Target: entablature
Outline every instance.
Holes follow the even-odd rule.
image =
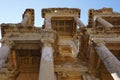
[[[56,39],[56,32],[54,30],[50,29],[51,30],[46,29],[42,29],[38,27],[21,27],[11,26],[7,26],[2,29],[2,33],[4,33],[2,37],[3,37],[2,40],[3,41],[7,41],[5,40],[9,41],[13,41],[15,44],[13,48],[20,49],[38,49],[42,46],[44,42],[51,42],[49,43],[54,44]]]
[[[105,43],[105,44],[109,50],[120,50],[120,37],[118,37],[120,36],[116,37],[112,36],[114,37],[110,36],[107,37],[107,35],[102,37],[98,36],[92,36],[91,35],[90,40],[97,44],[98,42],[101,43],[101,42],[104,43]]]
[[[60,16],[58,17],[65,16],[75,16],[80,17],[80,9],[76,8],[45,8],[47,9],[42,9],[42,17],[45,18],[47,16]]]
[[[3,35],[2,37],[6,37],[12,40],[39,40],[44,37],[45,38],[46,37],[47,38],[52,37],[53,40],[55,37],[56,32],[52,30],[42,29],[38,27],[16,27],[12,26],[10,27],[2,27],[2,31]]]
[[[95,28],[88,28],[87,31],[90,35],[99,35],[97,36],[102,35],[113,36],[117,35],[115,36],[119,36],[120,32],[120,25],[115,25],[111,28],[107,28],[106,26],[106,28],[102,26],[98,26]]]

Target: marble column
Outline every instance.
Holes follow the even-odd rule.
[[[45,25],[45,29],[52,29],[51,22],[51,17],[45,17],[45,22],[44,20]]]
[[[30,17],[31,17],[30,13],[25,13],[25,14],[21,23],[24,27],[28,25],[29,23]]]
[[[100,17],[97,17],[96,20],[101,24],[106,27],[113,27],[113,25],[104,19]]]
[[[53,57],[53,52],[52,45],[49,43],[44,43],[44,45],[42,49],[42,53],[40,67],[39,76],[39,80],[55,80],[54,71]]]
[[[8,55],[10,52],[10,46],[6,44],[2,45],[2,47],[0,49],[0,70],[7,59]]]
[[[108,49],[103,43],[99,43],[95,48],[96,51],[99,56],[108,70],[114,79],[115,80],[120,80],[120,62]]]
[[[85,26],[82,22],[78,17],[73,17],[75,21],[80,28],[84,28]]]
[[[95,76],[88,74],[90,73],[83,73],[82,77],[83,79],[84,80],[100,80],[98,78],[94,77]]]

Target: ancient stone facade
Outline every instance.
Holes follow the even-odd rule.
[[[26,9],[22,17],[23,17],[22,21],[20,23],[14,24],[4,24],[6,23],[1,24],[1,31],[2,37],[1,41],[2,45],[0,49],[0,80],[120,80],[120,24],[120,13],[114,12],[113,12],[112,8],[105,8],[97,10],[91,9],[90,8],[88,17],[89,16],[88,24],[86,27],[79,18],[80,18],[80,9],[74,8],[44,8],[46,9],[42,9],[42,18],[44,18],[44,23],[42,27],[38,27],[34,26],[34,10],[32,9]]]

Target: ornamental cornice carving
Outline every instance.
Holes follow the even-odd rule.
[[[5,30],[4,38],[6,39],[7,37],[8,40],[15,41],[32,40],[40,40],[42,42],[49,42],[54,43],[54,42],[56,38],[56,31],[55,31],[51,29],[46,29],[34,28],[30,30],[26,28],[22,28],[20,29],[16,28],[10,29],[12,28],[9,28]]]
[[[76,8],[48,8],[50,9],[45,8],[47,9],[42,9],[42,16],[43,18],[46,17],[46,13],[47,15],[50,14],[48,15],[53,14],[55,17],[55,15],[59,16],[60,15],[67,15],[65,16],[70,15],[78,15],[76,16],[80,17],[80,9]]]

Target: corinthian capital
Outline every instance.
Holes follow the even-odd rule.
[[[92,38],[91,40],[93,44],[94,48],[95,47],[105,46],[105,41],[100,39]]]
[[[3,38],[0,42],[3,44],[1,45],[6,45],[10,47],[11,49],[14,45],[14,41],[8,40]]]

